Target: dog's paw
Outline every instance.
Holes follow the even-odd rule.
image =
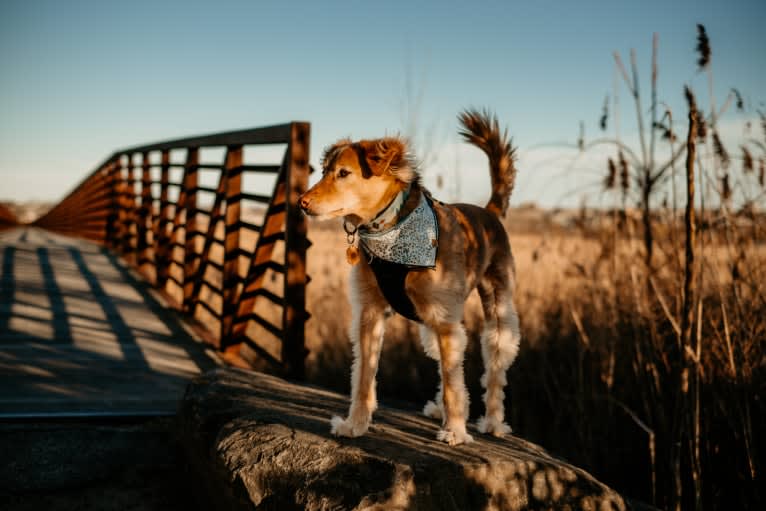
[[[424,407],[422,413],[427,417],[435,419],[442,419],[443,415],[440,407],[433,401],[428,401]]]
[[[348,419],[344,419],[338,416],[333,416],[330,421],[331,425],[331,434],[335,436],[356,437],[363,435],[367,432],[369,426],[369,422],[354,421],[349,418]]]
[[[471,443],[474,441],[473,437],[464,430],[454,430],[449,428],[439,429],[437,436],[437,440],[444,442],[451,446],[467,443]]]
[[[477,423],[478,432],[491,434],[496,437],[502,437],[512,432],[511,427],[506,423],[499,420],[482,416]]]

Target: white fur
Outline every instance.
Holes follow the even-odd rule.
[[[500,437],[511,432],[511,428],[504,421],[504,388],[507,383],[506,372],[517,356],[521,337],[520,333],[518,316],[513,303],[511,294],[507,293],[496,297],[496,303],[485,311],[485,328],[481,339],[482,355],[485,367],[485,372],[481,379],[481,384],[486,390],[483,397],[485,405],[485,415],[478,420],[477,427],[480,432],[487,433]]]
[[[435,332],[423,324],[419,324],[419,331],[421,343],[427,356],[437,361],[440,360],[438,337]],[[436,419],[442,419],[444,416],[442,395],[441,372],[441,366],[440,369],[439,388],[433,401],[428,401],[425,405],[422,412],[425,416]]]
[[[358,288],[358,282],[356,272],[355,266],[350,277],[350,295],[352,310],[352,322],[350,332],[350,339],[352,346],[353,361],[351,375],[351,402],[347,419],[334,416],[331,420],[331,434],[338,436],[356,437],[363,434],[368,430],[372,415],[377,407],[376,388],[375,378],[377,371],[384,330],[384,317],[382,311],[372,311]],[[370,325],[363,324],[364,320],[371,321]]]
[[[459,323],[444,325],[438,334],[440,360],[442,413],[442,427],[437,434],[437,439],[452,445],[472,442],[473,438],[467,433],[466,426],[469,408],[469,395],[466,388],[463,370],[463,362],[467,339],[464,327]],[[450,403],[445,401],[446,394],[449,390],[454,400]]]

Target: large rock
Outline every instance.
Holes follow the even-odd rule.
[[[330,415],[344,413],[349,402],[346,397],[317,388],[293,384],[268,375],[227,368],[206,373],[189,384],[179,415],[181,439],[189,459],[207,493],[209,502],[220,509],[297,510],[499,510],[544,509],[622,510],[627,507],[619,495],[584,471],[552,457],[541,448],[514,436],[500,440],[472,431],[476,442],[452,448],[435,440],[438,422],[410,412],[381,407],[368,434],[360,438],[335,438],[329,434]]]

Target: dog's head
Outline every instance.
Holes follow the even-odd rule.
[[[322,161],[322,179],[300,197],[299,203],[302,209],[309,215],[327,218],[346,216],[356,217],[357,221],[363,223],[369,221],[403,189],[417,177],[414,165],[408,153],[406,142],[399,137],[388,137],[380,139],[354,142],[347,139],[340,140],[326,149]]]

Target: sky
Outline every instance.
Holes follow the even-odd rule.
[[[411,136],[424,165],[425,183],[434,186],[437,173],[444,176],[446,199],[481,200],[489,194],[484,156],[458,141],[456,115],[469,105],[494,110],[519,147],[519,179],[512,203],[536,202],[548,206],[578,204],[584,190],[597,198],[605,154],[581,156],[556,144],[576,142],[582,120],[587,141],[599,136],[598,121],[605,95],[613,92],[615,81],[614,50],[628,63],[630,49],[635,47],[645,109],[648,102],[652,33],[659,36],[659,96],[682,119],[684,83],[693,86],[703,107],[709,102],[708,77],[696,69],[696,23],[705,24],[712,43],[713,96],[720,107],[732,86],[740,89],[750,112],[728,111],[721,121],[723,136],[736,145],[743,124],[766,99],[766,1],[689,1],[499,2],[407,1],[366,2],[168,1],[1,0],[0,5],[0,200],[55,200],[61,197],[107,156],[119,148],[186,136],[302,120],[312,122],[311,163],[317,168],[322,149],[340,137],[364,138],[399,133]],[[635,109],[618,79],[620,131],[625,140],[636,142]]]

